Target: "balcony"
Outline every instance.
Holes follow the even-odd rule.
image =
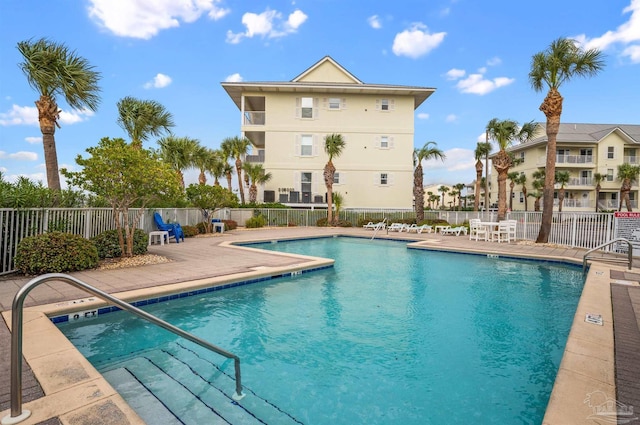
[[[243,125],[257,126],[260,125],[262,126],[265,125],[266,119],[266,111],[244,111],[243,116]]]
[[[563,202],[563,208],[595,208],[594,200],[584,199],[571,199],[565,198]],[[559,200],[554,198],[554,207],[559,207]]]
[[[577,177],[575,178],[570,178],[568,184],[567,182],[567,186],[587,186],[591,187],[594,186],[593,178]]]
[[[620,200],[614,200],[608,199],[606,200],[599,200],[598,203],[599,208],[607,210],[617,210],[620,205]],[[638,201],[636,200],[631,200],[630,202],[633,209],[636,210],[638,207]],[[623,210],[626,207],[624,203],[623,204]]]
[[[624,156],[624,162],[627,163],[634,165],[636,165],[640,164],[640,157],[638,157],[634,155],[635,156]]]
[[[265,159],[265,151],[263,150],[258,150],[258,151],[257,155],[246,155],[245,160],[245,162],[254,163],[264,163]]]
[[[565,167],[574,165],[581,166],[595,166],[594,158],[593,155],[556,155],[556,165],[560,167]],[[546,166],[546,156],[539,157],[537,162],[537,166],[542,167]]]

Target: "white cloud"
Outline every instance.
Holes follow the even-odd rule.
[[[379,29],[382,28],[382,25],[378,16],[379,15],[373,15],[368,18],[367,21],[370,26],[375,29]]]
[[[90,0],[90,5],[88,9],[89,15],[97,24],[118,36],[145,39],[149,39],[154,36],[160,31],[169,28],[179,27],[181,22],[186,23],[194,22],[206,13],[209,18],[217,20],[228,14],[230,10],[220,6],[221,0],[183,0],[179,1],[169,0]]]
[[[152,80],[144,84],[144,88],[146,89],[155,88],[162,88],[166,87],[171,84],[172,80],[171,77],[161,73],[158,73]]]
[[[23,125],[38,125],[38,112],[36,107],[27,106],[23,107],[14,104],[9,112],[0,113],[0,126]]]
[[[234,73],[226,77],[225,82],[241,82],[243,81],[243,77],[238,73]]]
[[[463,77],[466,73],[466,71],[465,70],[457,69],[454,68],[450,70],[445,74],[448,80],[456,80]]]
[[[425,177],[428,176],[430,170],[445,170],[450,172],[465,171],[463,170],[475,169],[475,159],[473,150],[458,148],[443,151],[446,157],[444,161],[437,159],[430,159],[422,163],[425,170]]]
[[[3,151],[0,151],[0,159],[8,159],[20,161],[37,161],[38,157],[37,153],[31,152],[21,151],[14,153],[9,154]]]
[[[13,104],[11,110],[5,113],[0,113],[0,126],[23,125],[39,125],[37,108],[28,106],[24,107]],[[58,121],[61,124],[72,124],[86,120],[86,118],[94,115],[93,111],[86,109],[78,111],[74,110],[70,112],[62,110]]]
[[[429,119],[430,115],[427,113],[418,113],[417,116],[418,119],[424,120]]]
[[[454,114],[450,114],[446,116],[445,121],[446,122],[448,123],[455,122],[458,120],[458,116]]]
[[[407,56],[414,59],[424,55],[440,45],[444,39],[446,32],[441,32],[432,34],[428,32],[428,28],[423,23],[414,23],[409,29],[397,34],[394,39],[392,50],[398,56]]]
[[[264,38],[273,38],[282,37],[296,32],[299,27],[306,21],[308,17],[305,13],[298,9],[291,13],[286,20],[283,20],[281,13],[274,10],[267,10],[259,14],[249,12],[244,14],[242,18],[242,23],[246,28],[245,32],[241,33],[235,33],[229,30],[227,33],[227,37],[226,41],[231,44],[237,44],[244,38],[251,38],[255,36],[260,36]]]
[[[25,140],[27,143],[32,144],[38,144],[42,143],[42,137],[40,136],[37,137],[33,136],[31,137],[26,137]]]
[[[489,93],[500,87],[508,85],[516,80],[512,78],[502,77],[491,79],[485,79],[482,74],[470,74],[467,78],[459,81],[456,85],[460,92],[480,95],[484,95]]]
[[[502,61],[499,57],[495,57],[488,60],[487,63],[488,66],[496,66],[501,64],[502,62]]]
[[[621,44],[625,47],[622,52],[622,56],[627,56],[635,63],[640,63],[640,53],[637,51],[640,50],[640,0],[631,0],[631,4],[623,9],[623,14],[630,13],[629,20],[620,25],[614,30],[610,30],[606,32],[601,36],[589,39],[584,33],[573,38],[586,49],[590,49],[595,48],[601,50],[605,50],[615,44]]]

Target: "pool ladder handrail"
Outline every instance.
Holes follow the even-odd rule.
[[[11,359],[11,414],[2,418],[2,425],[18,423],[28,418],[31,412],[22,408],[22,346],[23,324],[23,307],[25,298],[30,291],[39,285],[51,280],[62,281],[115,305],[137,316],[220,355],[234,360],[236,388],[232,398],[237,401],[243,398],[241,379],[240,359],[237,355],[216,346],[163,320],[84,282],[69,275],[58,273],[49,273],[37,277],[31,280],[16,293],[12,305]]]
[[[371,240],[375,240],[374,239],[379,230],[385,227],[385,223],[387,220],[387,218],[385,217],[382,222],[378,223],[378,224],[374,230],[374,233],[371,239]]]
[[[624,238],[616,238],[593,248],[589,250],[584,254],[583,259],[583,273],[586,271],[587,261],[589,258],[588,256],[593,252],[601,249],[614,243],[621,242],[625,242],[628,246],[628,256],[627,260],[623,259],[615,258],[607,258],[603,259],[604,261],[617,262],[628,262],[628,270],[632,270],[633,254],[633,245],[628,239]]]

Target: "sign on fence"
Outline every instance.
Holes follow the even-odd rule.
[[[634,256],[640,256],[640,212],[623,212],[619,211],[614,213],[615,227],[615,238],[624,238],[630,241],[634,249]],[[617,251],[622,252],[627,252],[628,246],[627,244],[617,243]]]

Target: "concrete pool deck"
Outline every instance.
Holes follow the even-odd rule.
[[[101,303],[89,299],[90,295],[60,282],[44,283],[30,293],[25,303],[24,357],[32,370],[23,374],[23,406],[34,413],[22,424],[55,423],[75,424],[143,423],[121,398],[55,328],[46,315],[85,309]],[[163,292],[175,292],[189,288],[276,274],[284,270],[293,270],[313,266],[315,260],[306,257],[286,255],[230,246],[232,242],[341,235],[372,237],[372,230],[331,228],[306,228],[301,227],[233,231],[208,238],[189,238],[184,243],[150,247],[149,252],[167,257],[171,262],[123,269],[82,271],[70,275],[111,294],[117,294],[129,300],[139,299]],[[597,261],[592,265],[576,314],[545,418],[544,424],[597,423],[588,418],[596,413],[596,395],[612,401],[616,398],[614,348],[611,297],[611,283],[637,285],[638,263],[630,273],[622,266]],[[508,244],[470,241],[468,237],[381,232],[376,237],[406,240],[419,248],[568,261],[581,264],[585,250],[560,247],[512,243]],[[9,359],[10,333],[4,323],[0,323],[0,419],[9,413]],[[10,324],[11,302],[18,289],[28,282],[29,277],[0,277],[0,309],[6,322]],[[603,326],[586,323],[584,319],[586,313],[601,314],[604,321]]]

